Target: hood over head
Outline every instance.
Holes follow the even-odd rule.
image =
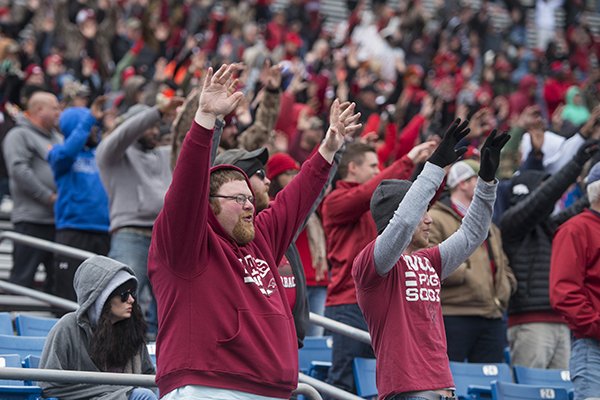
[[[77,300],[79,307],[76,312],[78,321],[87,316],[92,325],[95,325],[100,315],[100,312],[109,295],[118,287],[122,284],[130,280],[134,281],[137,288],[137,280],[132,269],[124,264],[104,256],[93,256],[82,262],[75,273],[74,280],[74,288],[77,295]]]
[[[64,110],[61,114],[59,120],[59,127],[65,138],[68,138],[77,126],[80,121],[88,117],[91,113],[89,109],[82,107],[71,107]]]

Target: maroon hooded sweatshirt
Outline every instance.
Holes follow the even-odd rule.
[[[209,173],[218,169],[238,169],[232,166],[222,165],[210,169],[211,132],[194,123],[185,139],[162,210],[155,223],[148,261],[148,271],[158,305],[159,329],[157,340],[157,384],[162,395],[182,386],[199,385],[243,391],[265,396],[288,398],[297,386],[298,378],[297,342],[293,319],[277,267],[298,228],[305,218],[328,178],[330,164],[318,153],[304,164],[298,176],[280,192],[269,208],[255,216],[256,237],[244,247],[237,244],[224,232],[209,206]]]

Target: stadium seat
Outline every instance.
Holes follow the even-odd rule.
[[[52,327],[58,322],[58,318],[48,318],[32,316],[23,314],[18,314],[15,319],[16,331],[19,336],[34,336],[43,337],[47,336]]]
[[[147,346],[148,352],[152,360],[152,362],[156,369],[156,343],[154,342],[150,342],[152,343],[148,343]]]
[[[21,368],[22,366],[21,361],[21,357],[17,354],[2,354],[0,357],[0,368],[6,368],[4,367],[15,368]],[[24,382],[16,380],[0,380],[0,385],[9,386],[24,386]]]
[[[537,385],[556,387],[565,389],[569,391],[574,389],[573,384],[570,379],[570,374],[568,370],[550,369],[531,368],[520,366],[515,366],[514,369],[515,381],[520,384]]]
[[[30,355],[41,356],[41,355],[46,337],[32,337],[8,335],[0,335],[0,354],[18,354],[22,359]]]
[[[307,373],[310,369],[312,361],[324,361],[331,362],[332,358],[331,354],[332,350],[332,340],[330,336],[309,336],[304,338],[304,347],[300,349],[298,355],[300,372]]]
[[[14,331],[12,321],[10,314],[11,313],[4,312],[0,312],[0,334],[7,335],[14,335]]]
[[[512,375],[510,368],[507,364],[500,363],[496,364],[472,363],[450,362],[450,367],[455,383],[457,397],[464,399],[475,399],[491,398],[491,381],[513,382]]]
[[[357,358],[359,357],[353,359],[353,367],[355,384],[358,395],[364,398],[376,397],[378,393],[376,385],[376,360],[369,358]]]
[[[546,399],[561,400],[569,400],[569,396],[566,389],[548,386],[544,385],[542,386],[519,384],[504,382],[492,382],[492,400],[542,400]]]
[[[35,400],[42,399],[42,389],[37,386],[8,386],[0,385],[0,399],[5,400]]]
[[[311,365],[309,369],[308,375],[318,380],[325,381],[328,375],[329,370],[331,367],[332,363],[327,361],[311,361]]]
[[[509,365],[509,366],[512,365],[511,357],[510,352],[510,347],[506,346],[503,351],[505,362],[505,363]]]
[[[39,368],[40,358],[39,356],[29,355],[23,359],[22,364],[24,368]]]

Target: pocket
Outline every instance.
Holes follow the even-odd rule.
[[[267,381],[280,384],[295,383],[297,376],[297,344],[293,322],[290,318],[280,314],[255,314],[248,310],[238,310],[238,326],[235,334],[231,338],[217,340],[217,346],[216,369],[225,372],[230,372],[252,376],[261,381]]]

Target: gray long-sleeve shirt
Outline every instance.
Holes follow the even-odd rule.
[[[14,204],[11,216],[12,223],[27,222],[50,225],[54,223],[53,205],[50,201],[51,194],[56,193],[56,187],[52,171],[47,160],[47,155],[52,146],[62,142],[62,138],[56,131],[46,132],[35,126],[25,116],[20,116],[17,120],[17,126],[9,131],[3,142],[3,150],[9,176],[11,194]]]
[[[424,168],[410,188],[403,200],[399,205],[388,225],[376,240],[374,250],[374,258],[377,271],[381,276],[385,275],[392,269],[408,246],[419,223],[444,176],[444,170],[434,164],[426,163]],[[485,239],[489,229],[496,192],[497,182],[488,183],[478,178],[473,200],[459,230],[441,243],[439,248],[442,264],[442,280],[448,276],[477,249]]]
[[[152,227],[163,205],[164,197],[172,178],[170,166],[170,147],[157,147],[151,150],[144,150],[137,142],[146,130],[158,124],[160,117],[157,107],[153,107],[142,111],[127,119],[99,144],[96,157],[102,181],[109,197],[110,219],[110,227],[111,231],[127,226],[146,227]]]

